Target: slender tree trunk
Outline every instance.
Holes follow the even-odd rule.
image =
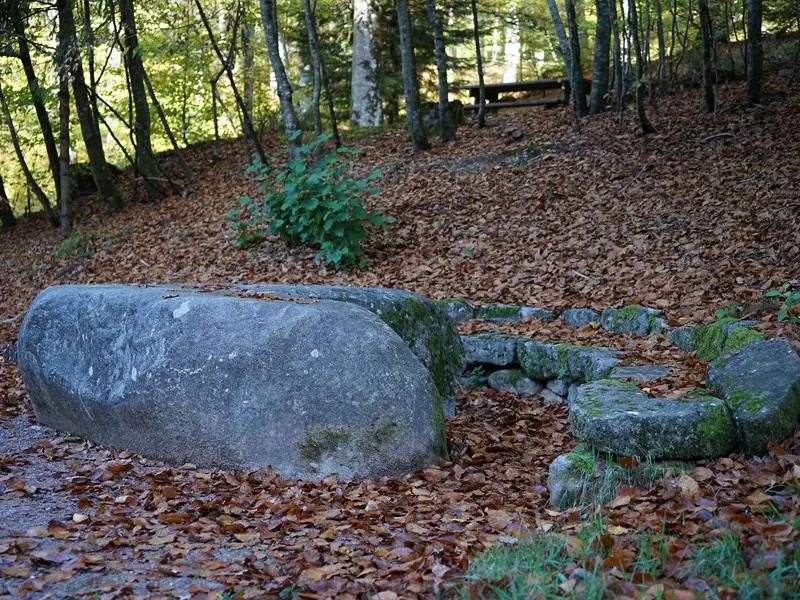
[[[227,59],[223,56],[201,4],[199,0],[195,0],[195,5],[198,9],[198,13],[209,37],[213,49],[217,57],[221,64],[222,69],[226,74],[237,104],[242,114],[242,118],[245,122],[245,128],[249,135],[259,157],[263,164],[268,164],[268,158],[258,137],[252,124],[250,113],[246,109],[242,98],[238,90],[233,73],[231,63],[231,57]]]
[[[485,128],[485,87],[483,65],[480,38],[480,28],[476,0],[471,0],[471,8],[473,24],[473,33],[476,56],[476,61],[479,84],[478,109],[477,113],[478,121],[478,128]]]
[[[294,108],[292,94],[292,88],[285,70],[284,64],[280,55],[278,23],[276,6],[277,0],[260,0],[261,17],[264,28],[269,59],[275,77],[284,125],[284,130],[291,148],[300,141],[301,129]]]
[[[16,218],[12,209],[7,195],[5,189],[1,173],[0,176],[0,225],[3,230],[8,230],[12,228],[16,225]]]
[[[593,115],[605,111],[607,103],[609,76],[609,62],[611,38],[611,9],[609,3],[615,0],[596,0],[596,13],[597,19],[595,33],[595,43],[592,64],[592,78],[590,100],[590,111]]]
[[[52,225],[57,226],[58,222],[46,195],[33,177],[22,152],[14,124],[3,92],[2,85],[0,85],[0,103],[7,125],[13,147],[29,188],[33,191],[40,203],[46,218],[50,221]]]
[[[316,19],[315,13],[316,9],[316,0],[309,0],[304,0],[304,13],[307,31],[309,46],[309,52],[311,60],[313,75],[312,102],[312,113],[315,136],[319,137],[322,133],[322,127],[320,110],[320,106],[322,82],[322,73]]]
[[[561,18],[557,3],[557,0],[547,0],[549,10],[559,44],[559,48],[563,58],[565,66],[565,71],[568,77],[572,71],[571,53],[562,19]]]
[[[446,52],[442,23],[438,13],[435,0],[426,0],[427,15],[432,30],[436,57],[438,80],[438,98],[439,116],[442,140],[447,142],[456,140],[456,126],[450,111]]]
[[[672,82],[674,69],[674,63],[673,61],[675,44],[680,32],[678,24],[677,5],[677,0],[670,0],[670,6],[671,20],[672,18],[670,33],[671,34],[670,41],[670,45],[668,57],[669,67],[669,81]]]
[[[643,134],[648,134],[655,133],[655,129],[650,122],[646,114],[645,107],[643,89],[644,81],[644,59],[639,36],[637,12],[635,0],[628,0],[629,22],[629,28],[631,32],[636,60],[636,80],[635,95],[638,121]]]
[[[245,110],[252,118],[254,114],[254,53],[253,42],[255,34],[255,30],[250,16],[244,12],[241,34],[241,40],[243,57],[244,101]],[[241,124],[244,136],[248,136],[246,121],[243,116]]]
[[[655,0],[656,23],[658,46],[658,63],[656,77],[658,84],[659,92],[661,92],[663,87],[666,58],[666,45],[662,11],[663,11],[661,0]]]
[[[69,172],[70,168],[70,143],[69,120],[70,107],[69,88],[69,81],[66,73],[62,72],[59,75],[59,90],[58,94],[59,104],[60,150],[60,174],[61,180],[60,185],[61,195],[59,205],[59,231],[62,239],[68,237],[72,230],[71,201],[71,193]]]
[[[408,0],[396,0],[396,5],[400,43],[403,84],[406,106],[407,125],[411,136],[415,151],[425,150],[430,147],[422,118],[420,103],[411,27]]]
[[[614,92],[616,104],[617,118],[620,125],[624,123],[625,99],[625,86],[622,59],[622,46],[619,25],[619,21],[617,17],[616,0],[609,0],[610,15],[613,34],[613,59],[614,81]]]
[[[84,0],[83,5],[84,32],[86,44],[87,63],[89,76],[89,83],[90,97],[93,117],[99,128],[99,110],[95,94],[97,89],[97,84],[95,72],[95,39],[94,32],[91,21],[91,0]]]
[[[351,91],[351,121],[358,127],[370,127],[380,125],[382,117],[378,67],[375,52],[375,35],[377,16],[372,5],[372,0],[353,0],[353,45]]]
[[[712,69],[712,59],[713,33],[710,13],[707,0],[699,0],[699,14],[702,42],[703,68],[703,83],[706,105],[708,113],[713,113],[715,109],[715,102],[714,79]]]
[[[136,140],[136,163],[138,172],[143,178],[143,183],[148,196],[152,200],[162,196],[165,192],[159,180],[158,164],[152,150],[151,141],[151,124],[149,107],[146,88],[144,81],[144,68],[138,40],[134,11],[133,0],[118,0],[119,7],[122,23],[124,50],[123,56],[128,70],[135,115],[134,128]]]
[[[21,2],[13,0],[10,4],[10,18],[18,43],[18,51],[42,134],[54,183],[57,197],[60,197],[60,179],[58,153],[51,122],[45,106],[42,91],[39,85],[32,61],[26,35],[24,18],[21,12]]]
[[[747,48],[748,52],[747,75],[747,92],[748,102],[752,105],[763,105],[763,55],[761,26],[762,28],[762,0],[747,0]]]
[[[569,74],[574,108],[574,118],[573,127],[576,132],[580,130],[580,126],[579,119],[587,114],[586,98],[584,91],[580,51],[580,38],[574,0],[567,0],[566,5],[567,18],[569,30],[570,52],[570,59],[572,68]]]
[[[688,34],[693,20],[693,13],[691,0],[688,0],[687,5],[687,11],[686,24],[681,42],[681,50],[677,62],[676,62],[672,78],[670,84],[670,88],[673,88],[678,72],[679,67],[686,55],[687,49]]]
[[[75,103],[82,134],[86,148],[93,177],[100,196],[106,203],[111,211],[122,209],[123,201],[114,183],[112,174],[106,161],[98,124],[93,115],[88,91],[86,87],[76,34],[71,0],[57,0],[59,15],[59,46],[58,55],[61,69],[67,69],[70,74]]]
[[[158,115],[165,132],[168,137],[181,165],[184,175],[188,181],[194,181],[194,176],[179,146],[163,110],[156,96],[146,71],[144,73],[144,81],[148,91],[152,104]]]

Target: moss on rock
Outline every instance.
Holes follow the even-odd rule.
[[[350,442],[352,438],[352,433],[349,428],[312,427],[305,430],[305,438],[301,441],[296,442],[296,447],[301,458],[313,462],[318,462],[326,455],[334,452],[341,446]]]

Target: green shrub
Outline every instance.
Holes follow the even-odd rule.
[[[356,178],[347,171],[355,152],[344,148],[322,154],[322,146],[331,136],[325,135],[297,148],[291,160],[280,170],[273,170],[257,161],[248,170],[261,184],[258,190],[264,195],[260,198],[247,197],[239,199],[239,207],[228,213],[227,220],[231,221],[237,244],[245,249],[263,242],[268,233],[275,233],[290,244],[300,244],[320,249],[315,257],[330,263],[337,269],[349,267],[358,263],[362,252],[361,243],[371,230],[384,228],[394,219],[384,216],[381,211],[368,211],[364,205],[365,198],[379,191],[368,184],[379,176],[377,170],[362,180]]]
[[[775,289],[767,291],[765,296],[769,298],[779,298],[782,303],[780,308],[777,314],[779,321],[787,321],[795,325],[800,325],[800,316],[797,314],[800,307],[800,289],[793,289],[789,284],[785,284],[779,289]]]
[[[91,257],[95,252],[96,235],[92,234],[84,234],[76,232],[72,232],[69,236],[56,245],[53,251],[53,257],[57,259],[68,257],[80,256]]]

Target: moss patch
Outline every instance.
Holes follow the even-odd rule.
[[[728,399],[733,410],[738,411],[742,410],[754,415],[758,413],[769,401],[769,397],[762,392],[746,390],[742,390],[730,395]]]
[[[730,317],[724,317],[712,324],[698,326],[693,330],[692,346],[700,359],[708,361],[714,360],[721,356],[741,349],[753,342],[763,340],[764,336],[759,332],[743,327],[734,327],[738,320]]]
[[[395,421],[389,421],[382,424],[375,424],[363,432],[356,443],[359,449],[364,453],[377,452],[383,449],[395,439],[399,432],[399,427]]]
[[[334,452],[342,445],[349,443],[352,438],[352,432],[347,428],[339,428],[315,427],[306,429],[304,440],[295,443],[298,452],[303,459],[314,462],[318,462],[326,455]]]
[[[477,318],[486,320],[497,319],[512,319],[520,317],[520,307],[508,305],[488,305],[477,308]]]

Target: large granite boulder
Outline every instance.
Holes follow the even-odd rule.
[[[573,434],[599,451],[620,455],[654,459],[692,460],[726,455],[735,450],[739,443],[736,426],[723,400],[707,395],[699,394],[683,399],[675,399],[648,397],[636,384],[616,381],[597,381],[579,387],[571,404],[570,419]]]
[[[396,332],[429,370],[437,390],[441,395],[447,416],[452,416],[455,412],[456,378],[461,375],[464,365],[460,338],[444,307],[424,297],[405,291],[381,288],[364,288],[345,286],[274,284],[238,286],[236,289],[258,294],[265,294],[279,298],[300,300],[307,299],[333,300],[356,304],[376,314]]]
[[[769,442],[780,442],[792,435],[800,419],[800,358],[786,339],[780,338],[768,341],[755,341],[736,352],[719,358],[711,364],[708,373],[708,384],[710,388],[724,397],[729,406],[739,430],[744,451],[749,454],[766,454]]]
[[[441,402],[429,373],[403,340],[377,316],[355,304],[335,301],[290,301],[248,298],[172,288],[103,285],[99,286],[60,286],[47,289],[35,299],[24,320],[18,341],[18,363],[40,423],[102,443],[175,463],[192,462],[203,466],[248,469],[271,466],[286,477],[318,478],[335,471],[345,478],[410,472],[432,463],[446,453]]]

